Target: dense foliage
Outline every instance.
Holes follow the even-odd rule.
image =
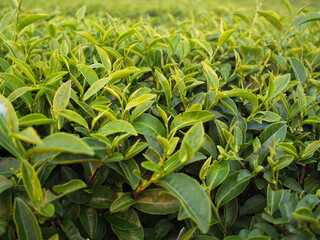
[[[320,235],[320,181],[320,96],[320,13],[303,8],[296,13],[288,0],[282,1],[289,13],[281,18],[273,11],[261,10],[260,5],[252,16],[240,11],[222,12],[196,11],[190,17],[180,18],[168,14],[163,22],[146,15],[137,20],[98,14],[86,16],[86,7],[75,10],[73,16],[54,13],[24,12],[16,0],[11,0],[12,8],[3,12],[0,24],[0,239],[134,239],[200,239],[318,239]]]

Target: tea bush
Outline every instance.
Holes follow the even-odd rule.
[[[16,0],[11,0],[11,9],[5,8],[0,25],[0,239],[134,239],[178,239],[185,240],[224,239],[228,240],[255,239],[318,239],[320,235],[319,178],[320,174],[320,96],[320,12],[311,11],[304,7],[297,11],[288,0],[284,0],[282,6],[287,8],[288,14],[280,16],[274,11],[262,10],[264,5],[258,4],[255,12],[251,15],[241,11],[207,11],[194,9],[192,16],[176,17],[170,14],[157,18],[144,15],[138,19],[114,17],[110,14],[86,14],[86,5],[76,10],[73,15],[54,12],[26,11]]]

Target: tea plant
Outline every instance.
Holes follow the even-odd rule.
[[[145,15],[138,20],[114,18],[110,15],[86,15],[86,5],[74,11],[74,16],[25,11],[17,1],[11,0],[12,9],[3,13],[0,28],[0,239],[224,239],[229,240],[252,239],[317,239],[320,235],[319,176],[320,140],[320,69],[319,12],[311,12],[305,7],[295,13],[289,1],[283,0],[289,14],[281,18],[276,12],[263,10],[260,3],[252,17],[240,11],[224,12],[219,18],[215,11],[195,10],[191,18],[169,15],[161,22]]]

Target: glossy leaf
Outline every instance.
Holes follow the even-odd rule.
[[[104,136],[107,136],[118,133],[128,133],[128,134],[136,136],[137,134],[137,133],[133,126],[129,123],[123,120],[115,120],[109,122],[104,125],[99,129],[98,133]]]
[[[22,199],[17,197],[15,199],[13,211],[13,216],[14,222],[16,226],[19,240],[20,239],[31,240],[40,240],[42,239],[42,235],[40,229],[40,227],[35,216],[27,205]]]
[[[81,207],[79,218],[82,224],[82,225],[89,236],[90,238],[94,238],[95,234],[97,230],[98,224],[98,217],[96,209],[91,207]]]
[[[143,191],[136,199],[137,201],[135,205],[133,206],[136,208],[140,211],[150,214],[159,215],[165,215],[176,212],[180,209],[180,204],[178,200],[163,190],[158,188],[154,188],[156,189],[151,189]]]
[[[228,164],[226,162],[222,162],[220,163],[216,161],[214,161],[211,166],[208,173],[206,180],[206,184],[209,189],[212,190],[214,189],[223,182],[228,175],[229,173],[230,168]]]
[[[207,111],[193,111],[189,112],[185,112],[176,116],[171,123],[170,127],[171,131],[172,132],[176,130],[180,129],[187,126],[194,125],[197,123],[201,122],[205,122],[211,120],[214,116],[211,112]]]
[[[41,143],[37,144],[36,147],[33,148],[28,151],[28,154],[31,155],[49,152],[65,152],[77,154],[82,154],[93,155],[94,153],[92,149],[82,140],[78,137],[75,136],[71,134],[63,133],[55,133],[43,139]]]
[[[193,158],[198,151],[202,145],[204,136],[204,128],[202,124],[203,123],[197,123],[197,124],[190,128],[185,135],[182,141],[180,150],[179,155],[179,157],[183,163]]]
[[[34,168],[29,162],[25,161],[24,160],[21,164],[22,178],[24,185],[30,199],[34,202],[39,204],[43,200],[41,183],[40,182],[36,172]]]
[[[86,128],[87,129],[89,129],[88,125],[84,118],[79,114],[77,112],[66,109],[65,109],[57,112],[57,115],[60,116],[61,116],[69,120],[70,121],[74,122]]]
[[[171,194],[179,200],[182,206],[187,213],[193,221],[197,223],[202,232],[206,232],[209,230],[209,226],[211,218],[210,201],[208,196],[204,190],[196,180],[186,175],[181,174],[177,173],[172,173],[157,181],[159,184]],[[192,188],[192,191],[187,190]]]
[[[35,114],[29,114],[24,116],[20,118],[19,119],[19,126],[31,126],[38,125],[51,124],[55,124],[56,122],[56,120],[48,118],[45,115],[37,113],[33,113]]]
[[[242,193],[242,191],[246,188],[249,183],[250,178],[252,178],[252,174],[247,170],[240,170],[242,171],[235,172],[228,176],[218,189],[215,199],[215,203],[217,207],[221,207],[222,206]]]
[[[135,204],[137,201],[134,199],[132,197],[130,192],[128,192],[121,195],[112,203],[110,207],[110,211],[113,213],[119,212],[124,210]]]

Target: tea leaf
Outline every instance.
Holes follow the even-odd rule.
[[[60,195],[59,196],[59,197],[63,197],[62,196],[70,193],[75,191],[86,187],[87,185],[82,181],[78,179],[74,179],[64,184],[59,185],[55,185],[52,190]]]
[[[203,62],[201,63],[204,69],[205,76],[207,81],[207,87],[208,91],[214,90],[217,91],[219,90],[219,79],[217,75],[213,69],[208,65],[205,63]]]
[[[57,115],[60,116],[61,116],[80,125],[86,128],[87,129],[89,129],[88,125],[84,118],[79,114],[77,112],[66,109],[65,109],[57,112]]]
[[[320,147],[320,141],[317,141],[310,143],[304,150],[302,153],[301,158],[303,158],[312,157],[312,156]]]
[[[175,117],[171,123],[170,127],[171,131],[172,132],[179,129],[192,125],[194,125],[199,122],[205,122],[210,120],[215,116],[211,112],[203,110],[204,111],[197,111],[185,112],[180,114]]]
[[[135,204],[137,202],[136,200],[132,198],[131,193],[127,192],[128,193],[125,193],[120,196],[111,204],[110,208],[110,212],[113,213],[119,212],[124,210]]]
[[[260,11],[262,10],[258,11],[257,12],[273,25],[276,28],[281,32],[282,32],[282,25],[280,21],[278,16],[277,16],[275,12],[271,11]]]
[[[95,94],[100,90],[109,82],[111,78],[103,78],[93,83],[90,87],[85,93],[83,97],[83,101],[85,101],[89,99],[89,98]]]
[[[77,67],[84,77],[87,82],[88,82],[90,86],[92,85],[99,80],[98,76],[97,75],[94,71],[93,69],[88,66],[84,64],[78,64]]]
[[[285,89],[288,84],[290,80],[290,74],[285,74],[287,75],[280,76],[275,78],[272,82],[272,88],[268,93],[268,99],[272,99],[278,95],[278,94],[282,93],[284,89]]]
[[[19,121],[19,126],[31,126],[36,125],[51,124],[55,124],[56,122],[56,120],[48,118],[42,114],[34,113],[33,114],[29,114],[20,118]]]
[[[38,240],[42,239],[42,235],[36,218],[27,205],[22,199],[17,197],[15,199],[13,211],[13,216],[14,222],[16,226],[19,240],[20,239],[32,240]]]
[[[224,31],[219,37],[218,42],[218,46],[222,46],[232,35],[234,32],[234,30],[226,30],[228,31]]]
[[[123,212],[115,213],[106,216],[107,221],[113,226],[118,228],[122,230],[129,230],[141,228],[141,224],[139,220],[139,218],[137,214],[134,210],[130,209],[127,210]]]
[[[17,13],[16,9],[13,10],[5,14],[2,18],[0,24],[0,33],[3,32],[10,23],[16,14]]]
[[[208,196],[198,182],[194,179],[186,175],[181,174],[177,173],[172,173],[157,181],[159,184],[171,194],[179,200],[182,206],[187,213],[193,221],[197,224],[201,231],[205,233],[209,230],[209,226],[211,218],[210,201]],[[192,191],[187,190],[192,188]]]
[[[11,188],[12,186],[13,188],[13,182],[5,177],[6,176],[0,175],[0,194],[6,190]]]
[[[82,154],[93,155],[94,153],[92,149],[82,140],[74,135],[65,133],[55,133],[51,135],[50,135],[43,139],[41,143],[37,144],[36,147],[33,148],[28,151],[27,154],[31,155],[49,152],[65,152],[77,154]]]
[[[34,202],[39,204],[43,200],[42,191],[41,185],[38,177],[36,172],[31,164],[26,161],[23,161],[21,164],[22,177],[24,185],[30,199]]]
[[[99,129],[98,133],[104,136],[107,136],[118,133],[127,133],[131,135],[137,136],[137,133],[133,126],[129,123],[123,120],[116,120],[108,122]]]
[[[215,204],[219,207],[223,206],[224,205],[242,193],[242,191],[246,188],[249,183],[250,178],[254,177],[253,176],[248,170],[240,170],[242,171],[235,172],[228,176],[219,188],[216,194],[215,200]]]
[[[20,31],[27,26],[41,19],[48,17],[50,15],[39,13],[35,14],[28,15],[25,17],[20,20],[22,21],[19,21],[18,27],[18,31]]]
[[[204,136],[204,129],[202,123],[197,123],[197,124],[190,128],[185,135],[182,141],[179,154],[179,157],[183,163],[193,158],[198,151],[202,145],[203,140]]]
[[[298,16],[295,20],[291,25],[291,28],[294,28],[302,24],[312,21],[316,21],[320,20],[320,14],[316,12],[314,13],[311,12],[303,15]]]
[[[230,168],[228,164],[226,162],[222,162],[220,163],[216,161],[214,161],[209,170],[206,180],[206,184],[210,190],[212,190],[214,189],[223,182],[228,175],[229,173]]]
[[[163,125],[160,121],[160,120],[149,114],[145,113],[144,113],[134,120],[133,125],[137,133],[144,135],[159,136],[159,135],[165,137],[166,135],[166,131]]]
[[[86,11],[86,5],[83,6],[77,10],[76,15],[77,21],[79,22],[84,18]]]
[[[82,225],[89,236],[90,238],[94,238],[95,234],[97,230],[98,224],[98,217],[96,209],[91,207],[81,207],[79,218]]]
[[[157,188],[153,189],[151,189],[143,191],[137,198],[137,203],[133,206],[136,208],[140,211],[150,214],[161,215],[166,215],[178,211],[180,207],[180,204],[178,200],[166,192],[161,189]]]

